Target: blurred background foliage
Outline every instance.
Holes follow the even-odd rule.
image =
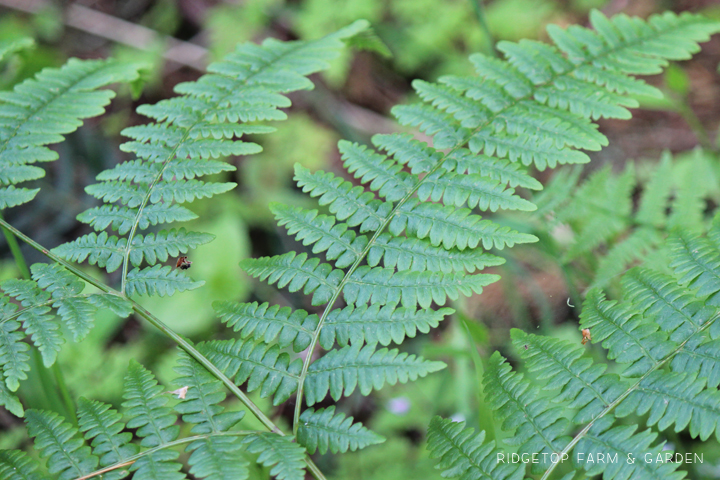
[[[34,47],[8,55],[0,66],[0,90],[5,90],[47,66],[59,66],[70,57],[92,58],[113,56],[147,62],[142,83],[121,89],[105,116],[90,121],[57,148],[61,159],[49,165],[47,177],[38,182],[43,191],[31,205],[8,212],[10,222],[49,248],[85,233],[74,217],[95,202],[82,191],[99,172],[126,158],[118,148],[123,127],[145,121],[133,112],[137,105],[171,97],[174,84],[197,78],[205,65],[231,51],[238,42],[319,37],[362,17],[369,20],[388,51],[346,52],[325,75],[315,78],[316,90],[293,95],[288,121],[277,124],[278,132],[258,139],[265,151],[249,158],[227,158],[238,170],[224,175],[240,185],[233,193],[193,204],[198,229],[216,234],[216,241],[193,252],[193,278],[206,280],[205,288],[166,298],[143,299],[142,303],[175,330],[195,341],[231,335],[212,314],[213,300],[264,301],[314,310],[303,297],[250,281],[236,265],[247,256],[273,255],[304,248],[275,226],[268,205],[272,202],[317,207],[292,184],[293,165],[341,171],[337,139],[367,141],[372,134],[396,130],[388,111],[395,104],[414,100],[410,82],[416,78],[435,80],[441,75],[469,73],[469,53],[494,54],[493,44],[499,40],[546,39],[545,24],[586,24],[590,8],[599,8],[609,15],[620,12],[646,17],[654,12],[693,10],[720,19],[720,2],[699,0],[248,0],[89,0],[52,3],[46,0],[0,0],[0,42],[26,36],[35,39]],[[720,123],[720,39],[714,38],[694,60],[671,65],[666,74],[646,79],[667,94],[663,102],[642,100],[631,121],[603,120],[599,126],[611,142],[586,167],[534,173],[547,186],[543,192],[520,192],[539,205],[538,211],[522,215],[497,214],[495,220],[538,235],[540,242],[502,252],[507,264],[493,269],[504,278],[479,296],[456,302],[457,313],[429,335],[407,342],[403,348],[448,362],[449,369],[413,383],[385,389],[368,397],[353,394],[338,407],[388,438],[387,444],[355,453],[317,458],[318,464],[334,478],[361,480],[396,478],[439,479],[424,449],[425,428],[435,413],[465,420],[495,437],[503,435],[485,408],[479,384],[483,360],[496,349],[513,358],[508,336],[511,326],[581,341],[576,322],[585,290],[598,285],[618,296],[617,275],[643,260],[661,267],[666,235],[675,229],[696,230],[710,223],[720,202],[720,167],[716,129]],[[27,407],[54,410],[68,417],[67,404],[81,395],[119,405],[123,375],[131,358],[151,368],[166,385],[170,383],[176,353],[171,342],[133,318],[121,320],[104,311],[86,341],[63,349],[56,371],[46,371],[39,360],[19,393]],[[692,465],[691,478],[720,478],[720,448],[714,439],[697,448],[689,437],[671,434],[669,439],[678,451],[703,450],[706,462]],[[25,430],[19,420],[0,410],[0,449],[26,446]],[[0,280],[19,275],[5,243],[0,241]],[[254,399],[282,425],[294,405],[273,407],[258,398]],[[33,251],[22,249],[30,263],[44,260]],[[257,470],[255,478],[267,478],[267,472]]]

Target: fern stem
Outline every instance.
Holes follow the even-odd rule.
[[[219,380],[245,405],[268,430],[281,436],[285,436],[284,432],[271,421],[247,396],[240,388],[188,341],[167,326],[138,303],[85,273],[69,262],[57,256],[21,232],[0,217],[0,226],[10,231],[16,236],[57,263],[61,264],[71,272],[88,283],[107,293],[113,294],[125,299],[132,304],[133,311],[146,320],[175,342]],[[310,458],[306,456],[305,461],[309,470],[317,480],[327,480],[323,474]]]
[[[494,38],[487,23],[485,12],[482,4],[482,0],[469,0],[475,15],[488,43],[488,50],[491,55],[496,58],[499,56],[495,46]]]
[[[59,362],[56,361],[51,368],[53,375],[55,379],[60,396],[69,414],[70,419],[77,427],[78,421],[76,414],[76,407],[64,378],[64,375],[60,367]]]
[[[196,441],[213,437],[226,436],[245,436],[257,433],[256,431],[231,431],[227,432],[214,432],[209,434],[192,436],[166,443],[149,449],[130,457],[121,462],[114,464],[81,477],[78,477],[74,480],[86,480],[93,477],[104,474],[111,471],[131,465],[144,456],[149,455],[157,451]]]
[[[720,317],[720,313],[710,319],[700,328],[683,341],[677,348],[663,359],[656,363],[631,386],[617,398],[606,407],[581,430],[566,446],[559,454],[561,459],[568,454],[581,439],[585,437],[598,419],[602,418],[615,408],[628,396],[639,387],[639,386],[649,375],[663,366],[680,352],[688,342],[698,334],[709,328]],[[562,462],[557,462],[550,465],[541,478],[541,480],[547,480],[557,465]]]
[[[3,233],[16,264],[23,278],[30,279],[31,275],[24,257],[20,249],[16,238],[7,228],[3,227]],[[0,220],[4,220],[1,213],[0,215]]]

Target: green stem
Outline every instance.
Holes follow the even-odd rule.
[[[0,226],[4,227],[29,245],[42,253],[52,260],[62,265],[75,275],[106,293],[118,296],[130,302],[134,311],[179,345],[184,350],[207,369],[210,373],[223,383],[257,418],[268,430],[284,437],[284,432],[280,429],[253,403],[242,390],[189,342],[168,327],[143,307],[122,293],[115,290],[78,269],[75,265],[59,257],[28,237],[0,217]],[[317,480],[326,480],[326,478],[310,458],[306,456],[305,461],[309,470]]]
[[[718,153],[718,147],[714,145],[707,131],[697,115],[688,103],[686,96],[680,96],[671,92],[664,92],[675,104],[677,111],[683,118],[695,135],[700,145],[706,150],[710,152]]]
[[[489,46],[488,50],[493,57],[498,57],[498,53],[495,46],[495,42],[492,34],[487,23],[486,17],[482,3],[482,0],[469,0],[473,8],[474,13],[479,24],[486,37]]]
[[[114,464],[81,477],[76,478],[75,480],[85,480],[121,468],[131,465],[141,458],[157,451],[188,443],[213,437],[224,436],[245,436],[253,434],[258,432],[252,431],[231,431],[227,432],[214,432],[209,434],[192,436],[169,442],[147,450]]]
[[[60,395],[72,421],[76,426],[78,423],[76,412],[76,407],[65,381],[64,376],[58,362],[55,362],[51,367]]]
[[[23,278],[30,279],[31,275],[24,257],[20,249],[16,238],[7,228],[3,227],[3,233],[18,268]],[[4,220],[2,214],[0,214],[0,220]]]

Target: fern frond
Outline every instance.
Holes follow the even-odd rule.
[[[447,249],[433,245],[427,240],[415,238],[393,237],[386,232],[377,237],[367,254],[368,266],[375,267],[382,261],[384,268],[395,268],[401,271],[405,270],[439,272],[449,274],[449,273],[466,271],[472,274],[476,269],[481,270],[487,267],[502,265],[506,261],[502,258],[479,250],[453,248]]]
[[[445,304],[448,298],[455,300],[462,294],[469,297],[472,293],[481,293],[483,287],[499,280],[499,276],[487,274],[467,275],[459,272],[447,274],[424,271],[418,272],[409,270],[397,272],[387,268],[362,266],[357,268],[349,278],[343,291],[344,297],[347,302],[354,305],[369,303],[384,305],[402,303],[403,307],[414,308],[419,304],[423,308],[428,309],[433,302],[441,306]]]
[[[83,476],[92,472],[98,464],[98,458],[92,454],[90,447],[86,446],[78,434],[77,430],[55,413],[35,410],[26,411],[26,420],[29,435],[34,437],[35,447],[43,458],[47,458],[48,470],[51,474],[59,474],[58,480],[68,480]]]
[[[162,231],[157,234],[150,233],[145,236],[138,234],[133,239],[133,244],[127,249],[125,238],[110,236],[105,232],[98,234],[92,233],[80,237],[73,241],[64,244],[55,249],[54,253],[70,260],[81,262],[87,259],[90,264],[97,264],[110,272],[117,270],[122,264],[125,255],[129,252],[129,261],[134,266],[140,266],[144,261],[149,265],[167,261],[169,257],[176,257],[213,240],[214,236],[209,234],[196,232],[188,232],[183,228],[166,231]]]
[[[667,239],[673,260],[670,265],[676,275],[680,277],[680,284],[697,291],[696,296],[709,296],[707,303],[714,306],[720,305],[720,265],[720,257],[716,248],[709,239],[681,234]],[[711,236],[718,226],[713,226]]]
[[[381,388],[386,384],[405,383],[444,368],[446,364],[436,361],[429,361],[417,356],[386,349],[375,350],[373,344],[361,348],[357,346],[350,346],[330,352],[310,365],[306,382],[306,402],[310,406],[322,400],[329,392],[334,401],[349,395],[358,387],[361,394],[368,395],[372,390]]]
[[[436,468],[443,470],[442,476],[446,478],[458,478],[462,480],[523,480],[525,472],[524,465],[498,461],[500,457],[504,459],[504,453],[495,447],[495,441],[485,443],[485,431],[476,434],[474,429],[465,427],[465,422],[454,422],[449,419],[442,419],[436,416],[432,418],[429,428],[428,439],[428,449],[431,453],[431,457],[440,459]]]
[[[267,303],[260,305],[256,302],[240,304],[229,302],[213,302],[213,308],[220,317],[222,322],[235,331],[241,333],[243,339],[250,337],[260,339],[269,344],[277,341],[281,349],[291,345],[296,352],[302,352],[310,343],[314,329],[318,322],[318,315],[310,315],[304,310],[293,310],[289,307],[271,306]]]
[[[614,301],[605,300],[603,292],[597,290],[591,290],[586,297],[581,315],[581,327],[589,329],[592,333],[592,342],[600,342],[608,351],[608,357],[620,363],[630,363],[629,367],[623,371],[623,375],[632,376],[645,373],[658,363],[664,356],[674,348],[675,344],[668,339],[667,334],[659,330],[659,325],[643,322],[638,312]]]
[[[702,302],[698,301],[677,285],[677,280],[673,277],[641,268],[631,270],[623,279],[627,300],[646,317],[653,317],[662,330],[670,334],[670,340],[680,343],[699,331],[701,326],[717,313],[717,309],[705,306]]]
[[[137,362],[131,361],[125,381],[125,387],[123,397],[125,401],[122,406],[126,409],[126,415],[128,419],[127,427],[137,429],[136,435],[142,438],[141,445],[147,447],[155,447],[169,442],[177,438],[180,429],[175,423],[177,418],[167,406],[168,398],[162,395],[163,389],[152,374]]]
[[[456,246],[461,250],[468,248],[476,248],[481,242],[484,249],[511,247],[517,244],[536,242],[537,238],[533,235],[518,232],[506,226],[502,226],[473,214],[469,209],[420,202],[415,199],[411,199],[400,208],[390,224],[390,232],[397,235],[405,229],[409,235],[422,239],[428,237],[432,245],[449,249]]]
[[[385,438],[369,430],[360,423],[353,423],[353,417],[347,417],[342,413],[335,414],[335,407],[315,410],[311,408],[304,411],[300,417],[301,423],[297,435],[298,442],[311,454],[318,452],[324,455],[328,450],[334,453],[344,453],[349,450],[354,451],[375,444],[383,443]]]
[[[244,140],[246,135],[271,133],[274,128],[247,123],[262,120],[282,120],[287,116],[278,109],[291,105],[285,95],[293,91],[313,88],[308,75],[327,68],[343,46],[343,40],[367,29],[367,22],[359,21],[352,25],[316,41],[283,43],[269,38],[261,46],[250,44],[240,46],[221,61],[210,65],[209,72],[197,81],[179,84],[174,89],[180,96],[151,106],[145,105],[138,108],[138,113],[152,119],[151,123],[127,128],[122,132],[131,140],[121,145],[121,150],[134,154],[135,158],[97,176],[98,183],[87,187],[85,191],[107,204],[79,214],[78,219],[91,224],[100,235],[92,234],[57,249],[57,254],[71,260],[96,262],[110,271],[121,268],[121,291],[128,294],[171,295],[176,291],[198,288],[202,283],[180,277],[169,269],[141,269],[144,265],[151,266],[210,241],[209,235],[174,229],[142,234],[151,225],[166,224],[191,219],[195,215],[179,204],[224,193],[237,186],[231,182],[205,182],[203,176],[235,170],[232,166],[211,159],[232,155],[250,155],[261,151],[260,145]],[[122,238],[108,237],[104,230],[109,227],[117,229]],[[130,271],[130,265],[141,268]]]
[[[539,395],[538,389],[522,378],[522,375],[515,373],[500,354],[495,352],[489,360],[483,384],[487,403],[493,409],[498,420],[502,422],[503,430],[514,431],[514,437],[508,439],[507,443],[518,446],[518,453],[539,453],[539,463],[533,465],[531,471],[537,474],[550,463],[549,454],[560,452],[570,439],[563,435],[570,422],[564,417],[564,406],[552,406],[548,398]]]
[[[661,431],[674,425],[676,433],[689,427],[690,435],[694,438],[698,437],[705,442],[713,433],[720,437],[720,391],[706,389],[706,380],[682,373],[668,373],[656,371],[644,379],[640,384],[617,408],[615,412],[616,416],[622,417],[632,413],[643,415],[649,412],[647,423],[650,427],[656,424]]]
[[[247,479],[249,475],[248,462],[240,453],[242,446],[236,438],[230,437],[212,437],[197,441],[189,445],[187,450],[193,452],[187,462],[191,467],[189,473],[198,478],[205,478],[211,480],[223,480],[231,478],[241,480]]]
[[[428,175],[418,190],[418,197],[424,201],[430,200],[434,202],[442,201],[443,204],[453,206],[462,206],[466,205],[470,208],[478,207],[482,210],[489,210],[495,213],[498,209],[532,211],[536,209],[535,205],[515,195],[513,189],[506,189],[500,184],[479,174],[458,174],[448,171],[442,172],[438,171]]]
[[[294,292],[304,288],[303,293],[307,295],[313,293],[312,305],[321,305],[329,301],[342,277],[342,271],[334,269],[328,264],[322,263],[316,258],[308,258],[307,254],[303,253],[296,255],[294,251],[289,253],[273,257],[265,257],[257,259],[244,259],[240,265],[248,274],[261,280],[266,281],[271,285],[276,283],[280,289],[287,286],[289,291]]]
[[[176,411],[181,414],[183,421],[195,424],[190,433],[201,434],[226,431],[242,419],[244,415],[244,411],[223,412],[224,408],[219,405],[225,398],[223,385],[202,366],[182,350],[179,354],[178,366],[174,368],[178,376],[175,380],[177,386],[183,388],[188,387],[184,400],[175,407]]]
[[[39,471],[38,463],[24,452],[20,450],[0,450],[0,478],[8,480],[43,480],[43,476]]]
[[[268,345],[264,343],[255,343],[251,341],[230,340],[226,341],[215,341],[204,344],[198,346],[202,353],[229,377],[234,378],[238,386],[248,381],[247,388],[250,393],[258,389],[261,397],[273,396],[273,404],[278,405],[288,399],[297,390],[297,383],[302,366],[302,362],[298,360],[292,360],[288,354],[280,351],[277,345]]]
[[[639,426],[635,425],[618,426],[611,428],[614,420],[611,416],[598,419],[588,433],[577,444],[576,451],[584,453],[577,462],[590,476],[602,474],[607,477],[614,478],[652,479],[657,478],[679,480],[685,477],[685,472],[676,471],[681,464],[672,462],[645,462],[646,455],[651,459],[656,460],[658,455],[672,454],[672,451],[665,450],[663,443],[652,445],[658,435],[649,429],[635,434]],[[636,458],[636,462],[620,461],[613,463],[596,462],[599,453],[605,455],[617,455],[618,459]]]
[[[577,411],[573,419],[573,423],[583,423],[589,421],[619,397],[628,388],[628,383],[616,375],[605,374],[606,364],[595,364],[589,359],[583,357],[584,353],[582,348],[576,344],[553,338],[527,334],[520,330],[514,329],[510,331],[515,346],[522,355],[529,372],[535,374],[538,380],[549,380],[542,389],[554,391],[559,390],[553,400]]]
[[[310,173],[310,171],[300,165],[295,165],[295,178],[298,186],[312,197],[319,197],[318,201],[319,205],[329,205],[329,211],[337,217],[337,219],[345,222],[352,227],[358,226],[361,233],[378,229],[392,208],[391,204],[383,202],[360,186],[355,186],[332,173],[320,172]]]
[[[176,386],[186,389],[185,397],[174,409],[182,415],[182,421],[196,424],[190,431],[194,434],[204,434],[226,432],[244,417],[244,411],[223,412],[224,408],[219,405],[225,398],[224,386],[202,366],[185,352],[180,351],[178,365],[175,369],[179,376],[175,380]],[[190,443],[187,448],[187,452],[192,452],[188,461],[192,474],[200,478],[208,478],[214,480],[221,480],[227,478],[244,478],[248,476],[247,462],[240,453],[242,447],[235,437],[210,437]]]
[[[0,326],[0,363],[2,364],[5,384],[10,391],[16,391],[19,387],[19,382],[27,378],[26,372],[30,370],[28,352],[30,349],[28,345],[22,341],[25,335],[20,330],[20,323],[14,320],[5,320]]]
[[[324,215],[318,215],[317,210],[307,210],[297,207],[293,207],[275,203],[270,205],[270,209],[278,221],[278,225],[287,227],[289,235],[295,235],[295,240],[302,241],[304,245],[313,245],[312,252],[316,254],[324,252],[327,260],[334,260],[336,268],[346,268],[357,260],[367,243],[367,237],[355,234],[353,230],[348,229],[348,225],[344,223],[336,223],[334,216]]]
[[[180,292],[197,288],[204,285],[205,281],[193,281],[182,271],[168,266],[157,265],[141,269],[135,268],[127,274],[126,293],[129,297],[135,294],[142,295],[147,295],[172,296],[176,291]]]
[[[272,433],[259,433],[248,436],[242,441],[249,453],[259,453],[258,462],[267,467],[273,467],[269,473],[279,480],[304,480],[305,476],[305,449],[293,441],[292,437],[282,436]]]
[[[452,314],[454,310],[449,308],[416,310],[412,308],[398,307],[394,304],[382,306],[374,303],[368,306],[362,305],[357,307],[352,305],[331,311],[325,321],[324,328],[320,331],[319,342],[322,347],[330,350],[336,341],[340,346],[370,344],[379,343],[384,346],[394,343],[399,344],[403,342],[406,337],[414,338],[418,331],[422,333],[428,333],[431,328],[435,328],[445,316]]]
[[[132,433],[124,432],[125,424],[121,422],[123,416],[106,404],[96,401],[80,398],[78,404],[78,418],[79,428],[87,441],[92,441],[93,454],[98,457],[100,466],[106,466],[122,462],[126,459],[138,453],[138,446],[132,443]]]
[[[542,184],[527,173],[521,166],[506,159],[499,159],[483,154],[475,155],[467,149],[460,148],[448,156],[444,163],[441,164],[442,169],[454,171],[459,174],[469,173],[470,174],[480,174],[485,177],[493,179],[513,187],[521,187],[533,190],[542,190]]]
[[[63,140],[64,136],[75,131],[84,119],[102,114],[105,107],[115,95],[113,91],[101,88],[114,83],[132,81],[138,77],[138,65],[124,64],[111,60],[86,60],[70,59],[62,68],[46,68],[34,77],[16,85],[13,91],[0,93],[0,116],[3,120],[0,130],[0,210],[26,203],[34,198],[39,189],[16,188],[16,184],[43,177],[45,172],[31,163],[52,161],[58,158],[58,154],[46,146]],[[6,45],[6,53],[27,46],[27,41]]]

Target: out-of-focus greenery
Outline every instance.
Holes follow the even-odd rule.
[[[250,281],[237,266],[240,260],[253,254],[270,255],[299,247],[274,226],[268,204],[276,201],[297,206],[309,201],[292,186],[293,164],[299,163],[310,169],[333,169],[338,160],[336,140],[351,135],[362,137],[388,126],[374,121],[387,114],[388,108],[410,94],[409,83],[414,78],[434,79],[444,74],[465,74],[472,68],[466,57],[473,52],[491,53],[493,41],[543,37],[546,23],[583,23],[590,8],[604,8],[608,0],[276,0],[206,3],[203,17],[188,19],[179,2],[147,0],[141,12],[109,11],[165,35],[184,37],[188,28],[205,41],[212,60],[222,57],[239,42],[258,41],[268,37],[314,39],[362,17],[369,20],[393,57],[345,54],[320,80],[322,93],[295,96],[289,120],[278,125],[277,133],[258,139],[265,151],[248,159],[228,159],[238,167],[234,180],[240,185],[233,194],[194,205],[199,230],[216,234],[215,242],[198,249],[193,258],[193,275],[206,280],[206,287],[169,298],[144,301],[147,308],[181,334],[199,342],[220,331],[211,307],[212,300],[258,300],[290,305],[297,300]],[[625,238],[622,232],[574,261],[563,261],[575,236],[587,226],[588,218],[553,226],[538,215],[535,234],[542,238],[538,245],[515,249],[501,273],[504,278],[498,289],[489,289],[483,297],[456,306],[464,319],[408,344],[407,348],[450,364],[448,369],[411,384],[388,388],[370,397],[351,396],[338,407],[389,439],[385,445],[339,456],[323,455],[317,463],[339,480],[439,479],[423,446],[426,427],[432,415],[455,416],[489,432],[500,432],[484,407],[478,379],[484,358],[496,348],[507,350],[508,318],[525,329],[540,328],[558,337],[576,338],[574,308],[561,308],[569,297],[579,305],[579,290],[592,283],[603,254]],[[168,72],[161,55],[166,45],[160,40],[142,51],[98,40],[90,47],[81,43],[82,35],[63,25],[61,12],[54,6],[31,16],[5,10],[0,18],[0,41],[25,35],[36,39],[36,46],[8,56],[0,66],[0,90],[4,90],[48,66],[60,66],[68,56],[113,56],[148,61],[142,101],[153,102],[171,95],[171,85],[197,75],[188,69]],[[96,319],[97,326],[81,345],[68,345],[60,356],[59,367],[69,392],[119,405],[122,379],[131,358],[153,369],[161,380],[168,380],[176,357],[173,345],[131,320],[125,323],[108,314]],[[119,143],[118,131],[134,121],[131,92],[124,92],[104,119],[87,125],[72,137],[80,147],[63,153],[77,184],[90,184],[93,175],[118,160],[105,152],[108,142]],[[63,411],[55,377],[37,362],[20,394],[29,407]],[[644,98],[643,107],[683,112],[692,80],[682,65],[672,65],[662,81],[669,100],[651,103]],[[50,240],[77,235],[75,224],[57,222],[47,226],[39,216],[29,227],[36,237]],[[706,199],[720,204],[716,153],[709,152],[709,170],[701,185]],[[643,186],[657,167],[656,158],[626,167],[626,158],[613,159],[615,173],[629,168]],[[716,478],[720,452],[715,440],[704,444],[706,461],[696,478]],[[15,429],[13,420],[4,419],[0,448],[16,448],[24,442],[24,428]],[[682,182],[689,163],[693,158],[682,154],[674,160],[672,174]],[[0,280],[17,274],[3,243]],[[49,184],[65,197],[62,172],[51,172]],[[644,12],[661,11],[673,2],[647,1]],[[275,412],[280,424],[293,406],[283,406]],[[273,411],[268,402],[252,397],[264,411]],[[496,219],[518,228],[516,217]],[[76,203],[90,201],[78,189]],[[550,279],[562,287],[549,291]],[[256,471],[256,478],[268,478],[267,472]],[[567,192],[576,192],[577,176]],[[547,295],[561,294],[560,303]],[[618,182],[608,169],[607,180]],[[73,206],[77,213],[88,206]]]

